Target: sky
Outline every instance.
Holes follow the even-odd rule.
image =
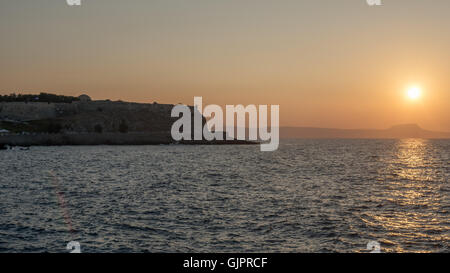
[[[82,0],[82,6],[68,6],[65,0],[0,0],[0,94],[49,92],[67,95],[89,94],[92,98],[143,102],[176,103],[193,104],[193,96],[202,96],[204,104],[255,104],[280,105],[280,125],[285,126],[304,126],[342,128],[387,128],[396,124],[414,123],[431,130],[450,131],[450,0],[382,0],[382,6],[369,6],[365,0],[89,0]],[[411,86],[419,86],[423,93],[418,100],[407,99],[406,91]]]

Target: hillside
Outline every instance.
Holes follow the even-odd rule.
[[[115,102],[109,101],[75,101],[70,103],[21,102],[4,102],[0,103],[0,128],[15,132],[54,133],[101,133],[152,132],[169,132],[174,119],[169,116],[173,105],[165,104],[147,104],[123,102],[119,101]]]
[[[178,118],[171,118],[171,112],[174,105],[170,104],[146,103],[137,103],[105,100],[99,101],[92,101],[89,96],[83,95],[77,98],[45,94],[38,96],[11,96],[3,97],[3,101],[0,101],[0,146],[11,145],[25,146],[36,145],[99,145],[103,144],[118,145],[149,145],[179,143],[188,144],[256,144],[252,142],[235,140],[213,141],[200,140],[175,142],[171,136],[171,126]],[[191,107],[192,120],[194,114],[193,107]],[[203,118],[203,124],[207,121]]]

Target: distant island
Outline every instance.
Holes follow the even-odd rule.
[[[450,139],[450,132],[437,132],[425,130],[421,128],[416,124],[405,124],[403,125],[399,125],[386,129],[341,129],[325,128],[303,127],[280,127],[280,137],[283,138],[337,138],[360,139],[393,139],[412,138],[435,139]]]
[[[172,104],[143,103],[103,100],[93,100],[87,95],[81,95],[77,97],[64,96],[45,93],[34,95],[12,95],[0,96],[0,145],[22,146],[39,145],[99,145],[103,144],[116,145],[139,145],[172,144],[180,143],[185,144],[253,144],[252,142],[235,140],[213,141],[200,140],[175,142],[172,138],[170,133],[173,122],[178,118],[171,118]]]

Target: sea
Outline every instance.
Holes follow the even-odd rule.
[[[274,152],[261,152],[259,145],[202,145],[120,146],[75,146],[15,148],[0,151],[0,252],[69,252],[68,243],[76,241],[83,253],[173,253],[186,252],[199,253],[220,252],[257,253],[364,252],[419,252],[448,253],[450,244],[450,140],[399,139],[386,140],[313,139],[309,140],[282,140],[279,149]]]

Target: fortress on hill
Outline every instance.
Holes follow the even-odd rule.
[[[0,102],[0,127],[15,133],[25,132],[46,133],[110,133],[119,132],[123,133],[130,132],[169,132],[173,121],[170,116],[173,105],[167,104],[160,104],[154,103],[150,104],[103,100],[93,101],[86,95],[81,95],[75,100],[68,102],[43,102],[38,100],[26,101],[22,101]]]
[[[174,105],[170,104],[146,103],[138,103],[104,100],[91,100],[89,96],[69,97],[42,93],[38,95],[18,95],[0,96],[0,145],[96,145],[101,144],[124,145],[165,144],[174,143],[170,133],[172,125],[178,118],[171,118],[171,112]],[[235,144],[248,143],[244,141],[222,141],[220,142],[192,141],[186,144]]]

